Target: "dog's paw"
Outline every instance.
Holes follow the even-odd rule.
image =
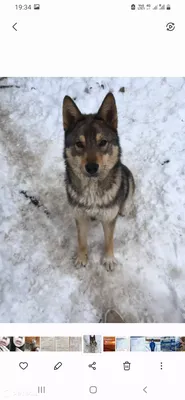
[[[114,257],[108,256],[104,256],[102,262],[104,267],[105,267],[107,271],[113,271],[118,263],[116,259]]]
[[[86,267],[88,263],[88,258],[87,254],[81,253],[83,254],[79,254],[76,258],[75,263],[75,267],[78,269],[84,267]]]

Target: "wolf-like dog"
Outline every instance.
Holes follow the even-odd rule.
[[[116,104],[115,99],[112,93],[108,93],[104,99],[97,113],[93,114],[82,114],[74,102],[69,96],[65,96],[63,103],[63,125],[65,134],[64,145],[64,157],[66,170],[65,181],[68,200],[72,208],[76,223],[78,238],[78,250],[75,263],[76,267],[86,266],[88,262],[88,251],[87,247],[88,225],[91,220],[97,220],[101,222],[103,227],[105,244],[104,256],[102,262],[108,271],[113,269],[117,263],[114,254],[114,241],[113,239],[115,226],[118,215],[125,215],[132,202],[135,186],[133,175],[129,169],[121,163],[121,149],[117,129],[118,121]]]

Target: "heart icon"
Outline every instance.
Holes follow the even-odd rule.
[[[28,363],[26,362],[21,362],[20,361],[19,366],[22,370],[24,370],[28,367]]]

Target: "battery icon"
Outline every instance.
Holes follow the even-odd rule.
[[[34,10],[39,10],[40,8],[40,4],[34,4]]]

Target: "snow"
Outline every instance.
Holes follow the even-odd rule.
[[[0,322],[98,322],[107,308],[117,309],[126,322],[185,322],[185,131],[185,78],[146,78],[11,78],[1,81],[1,85],[16,85],[21,87],[0,89]],[[76,234],[75,225],[66,200],[64,181],[62,110],[63,97],[67,94],[73,97],[82,112],[93,112],[97,110],[108,90],[113,91],[117,102],[119,121],[119,131],[123,155],[123,161],[133,172],[136,182],[136,192],[135,201],[137,212],[135,219],[119,218],[115,234],[115,255],[119,262],[115,271],[108,273],[100,263],[103,247],[103,234],[101,226],[94,224],[89,233],[90,266],[79,270],[75,269],[73,259],[76,248]],[[36,207],[20,191],[24,191],[38,198],[43,207]],[[125,87],[125,92],[119,92],[120,87]],[[45,207],[48,211],[48,215],[44,211]]]

